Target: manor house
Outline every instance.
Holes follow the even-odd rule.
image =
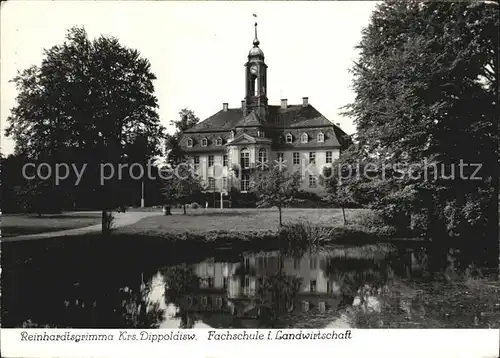
[[[285,99],[281,99],[280,105],[269,105],[267,95],[267,77],[268,67],[257,36],[257,23],[255,23],[255,37],[245,65],[245,96],[238,108],[231,108],[227,103],[223,103],[221,110],[185,132],[180,143],[186,156],[191,159],[202,179],[211,190],[227,192],[232,186],[245,193],[249,188],[251,171],[256,168],[264,169],[279,162],[290,171],[300,170],[302,174],[302,190],[320,194],[323,190],[318,177],[323,167],[330,165],[339,157],[340,153],[348,144],[348,136],[336,125],[323,116],[309,101],[308,97],[303,97],[301,104],[291,104]]]

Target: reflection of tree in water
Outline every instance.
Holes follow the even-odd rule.
[[[283,275],[280,271],[278,273],[265,277],[262,282],[257,291],[257,296],[265,309],[261,309],[261,314],[260,318],[263,324],[270,324],[271,326],[277,322],[284,315],[288,313],[295,303],[302,283],[302,279],[298,277],[290,275]]]
[[[329,258],[324,264],[323,270],[326,277],[338,283],[342,296],[342,300],[341,304],[352,304],[354,298],[358,295],[358,291],[366,286],[369,287],[370,292],[364,292],[368,294],[371,292],[373,294],[385,285],[388,280],[393,274],[392,269],[385,260],[356,259],[336,258]]]
[[[175,316],[181,319],[181,323],[180,328],[193,328],[196,321],[194,313],[189,310],[187,299],[200,290],[201,284],[201,280],[199,276],[197,276],[192,265],[184,264],[172,266],[166,268],[163,273],[165,282],[165,304],[173,304],[179,308],[179,312]]]
[[[86,243],[83,237],[78,245],[72,245],[73,240],[25,244],[17,250],[11,249],[11,256],[5,264],[6,269],[3,273],[2,284],[5,294],[3,298],[3,326],[20,327],[25,322],[32,326],[68,327],[77,328],[133,328],[154,327],[159,323],[157,318],[163,314],[158,306],[148,305],[142,292],[141,272],[146,272],[150,266],[139,260],[131,260],[129,255],[122,255],[118,247],[111,242],[92,240]]]

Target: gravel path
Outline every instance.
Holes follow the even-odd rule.
[[[72,236],[85,234],[99,232],[101,231],[101,224],[98,224],[90,226],[73,229],[57,231],[42,233],[3,238],[0,240],[3,242],[19,241],[28,240],[41,239],[65,236]],[[117,228],[134,224],[147,217],[162,215],[162,212],[134,212],[118,213],[114,212],[113,214],[115,218],[114,223],[114,228]]]

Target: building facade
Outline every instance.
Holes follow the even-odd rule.
[[[269,105],[267,95],[267,77],[268,69],[263,52],[259,46],[256,22],[255,27],[255,38],[245,66],[245,96],[238,108],[231,108],[224,102],[221,110],[185,132],[180,143],[186,156],[194,165],[203,182],[212,190],[227,192],[233,187],[243,192],[248,191],[250,184],[250,172],[254,169],[266,169],[273,165],[279,165],[289,171],[300,171],[302,175],[301,189],[310,192],[320,193],[324,190],[319,179],[324,167],[329,166],[339,157],[340,153],[349,143],[349,138],[339,127],[331,122],[309,103],[308,97],[303,97],[301,104],[289,104],[287,99],[281,99],[280,105]]]

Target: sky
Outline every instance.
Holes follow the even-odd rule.
[[[349,134],[356,131],[351,119],[340,115],[341,107],[353,101],[354,93],[351,88],[352,76],[348,71],[358,55],[355,47],[360,41],[362,29],[367,26],[376,3],[371,1],[310,2],[288,1],[267,2],[233,1],[222,2],[168,1],[41,1],[31,0],[2,2],[1,15],[1,59],[0,80],[1,84],[0,127],[2,132],[0,146],[4,154],[12,153],[14,145],[12,140],[3,136],[10,110],[15,105],[16,89],[10,81],[18,71],[41,63],[45,49],[63,42],[67,30],[74,26],[84,26],[91,39],[106,34],[118,38],[122,45],[139,50],[142,56],[149,59],[153,73],[157,76],[155,90],[159,103],[160,119],[170,132],[174,129],[168,123],[179,118],[179,110],[189,108],[202,120],[221,110],[225,101],[232,107],[239,107],[244,96],[244,65],[254,37],[254,20],[253,13],[257,13],[258,35],[268,68],[268,93],[269,104],[279,105],[281,98],[287,98],[289,104],[300,104],[303,97],[309,97],[309,102],[332,122],[337,123]]]

